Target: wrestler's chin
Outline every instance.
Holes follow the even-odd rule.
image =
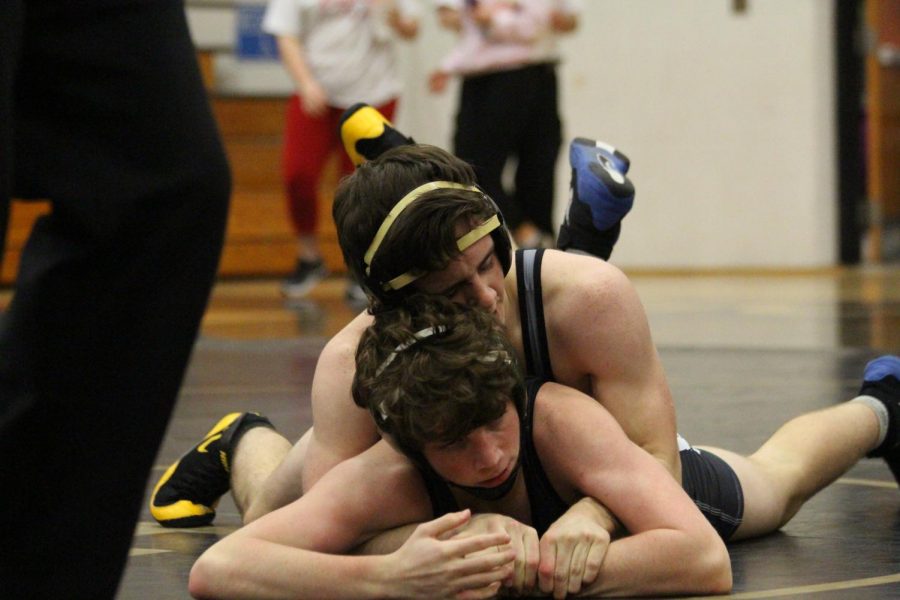
[[[514,462],[510,462],[503,470],[503,471],[494,477],[482,481],[477,484],[477,487],[490,488],[495,488],[505,483],[510,476],[513,468]]]

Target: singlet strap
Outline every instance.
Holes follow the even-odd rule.
[[[550,360],[543,309],[541,279],[541,265],[544,248],[516,250],[516,270],[520,317],[524,353],[526,358],[526,373],[545,381],[554,379]]]
[[[424,457],[422,457],[422,462],[414,461],[422,478],[432,505],[432,509],[434,518],[438,518],[448,513],[460,510],[459,506],[448,484],[424,461]]]
[[[554,488],[544,469],[534,443],[534,411],[537,395],[544,381],[529,377],[526,381],[526,402],[520,428],[522,465],[531,512],[531,524],[541,536],[568,508],[568,504],[562,500]]]

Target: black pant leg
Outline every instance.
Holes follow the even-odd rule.
[[[561,125],[558,111],[556,70],[553,64],[540,64],[525,69],[517,94],[529,99],[528,111],[521,120],[517,134],[517,150],[518,162],[515,179],[516,200],[523,209],[524,216],[545,233],[553,234],[553,209],[555,193],[555,170],[561,139]]]
[[[509,228],[514,229],[523,221],[523,211],[517,202],[507,194],[502,185],[502,174],[508,158],[513,154],[515,125],[521,106],[509,86],[509,72],[499,72],[484,75],[465,77],[462,82],[454,142],[454,153],[474,167],[479,185],[494,199],[501,211]]]
[[[0,331],[0,456],[0,535],[5,548],[0,564],[4,593],[17,598],[112,598],[121,577],[147,479],[178,392],[214,278],[222,245],[229,192],[227,165],[200,78],[180,1],[79,3],[35,2],[25,6],[22,50],[15,87],[13,195],[51,199],[54,212],[38,222],[25,247],[14,297]]]

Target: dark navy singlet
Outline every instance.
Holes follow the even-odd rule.
[[[520,421],[520,450],[521,472],[524,477],[531,514],[531,524],[541,536],[569,507],[559,496],[552,486],[540,462],[533,440],[533,412],[536,395],[543,382],[529,377],[526,381],[526,395],[525,412]],[[431,501],[435,518],[460,509],[448,483],[439,477],[433,470],[419,467],[419,471],[422,476]]]
[[[743,515],[743,494],[740,482],[730,466],[711,452],[688,448],[680,451],[682,466],[682,486],[724,540],[728,540],[741,524]],[[544,319],[541,280],[541,265],[544,249],[526,249],[515,252],[518,295],[523,346],[527,376],[536,378],[542,381],[554,381]]]

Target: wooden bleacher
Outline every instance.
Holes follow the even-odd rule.
[[[219,97],[212,94],[211,104],[220,129],[232,171],[233,189],[225,246],[219,272],[220,277],[282,276],[293,270],[296,254],[296,242],[289,222],[281,178],[281,149],[284,119],[285,98]],[[23,246],[36,217],[51,210],[47,202],[27,202],[13,201],[5,255],[0,273],[0,283],[8,285],[14,282]],[[327,266],[331,272],[345,272],[331,216],[331,198],[336,178],[336,163],[332,162],[319,193],[319,243]],[[200,62],[211,90],[209,60],[201,54]]]

